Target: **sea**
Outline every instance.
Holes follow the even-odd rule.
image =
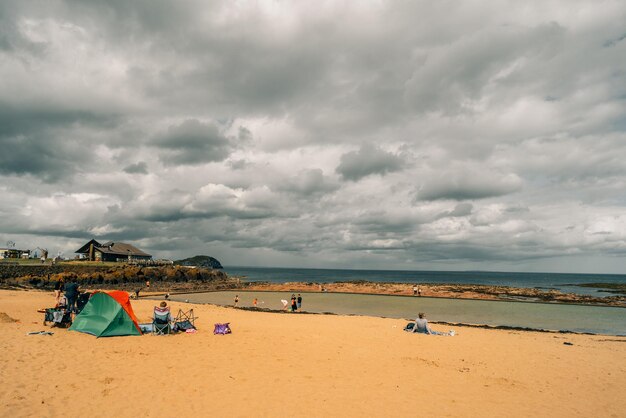
[[[601,297],[615,295],[602,289],[578,286],[587,283],[601,283],[626,284],[626,275],[618,274],[531,273],[513,272],[479,271],[430,271],[331,269],[292,268],[243,267],[229,266],[223,269],[228,275],[241,278],[248,281],[257,281],[278,283],[291,282],[303,282],[324,283],[356,281],[411,283],[497,285],[548,290],[553,289],[568,293]]]

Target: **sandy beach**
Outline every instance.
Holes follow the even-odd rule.
[[[87,416],[146,417],[195,416],[242,417],[254,416],[271,417],[294,415],[309,417],[412,417],[416,416],[481,417],[487,416],[626,417],[626,399],[622,394],[626,383],[626,338],[620,337],[458,328],[456,337],[438,337],[404,333],[404,320],[368,317],[290,314],[256,312],[206,305],[190,305],[172,302],[172,310],[193,308],[198,318],[199,333],[183,335],[100,338],[42,325],[43,315],[36,310],[53,305],[52,292],[2,290],[0,294],[0,416],[28,417]],[[149,323],[155,301],[142,299],[131,303],[140,321]],[[234,334],[214,337],[212,330],[215,322],[230,322]],[[25,334],[41,330],[54,331],[52,336]],[[447,331],[435,324],[432,328]]]

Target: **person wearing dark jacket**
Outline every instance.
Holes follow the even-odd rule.
[[[79,292],[79,287],[74,278],[70,278],[72,279],[68,279],[68,283],[65,284],[65,294],[67,301],[68,310],[72,312],[76,312],[76,302]]]

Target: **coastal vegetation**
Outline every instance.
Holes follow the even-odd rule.
[[[52,289],[55,282],[61,279],[76,281],[82,289],[118,289],[132,291],[140,289],[154,291],[191,290],[223,288],[229,288],[234,281],[228,278],[226,274],[219,270],[199,268],[192,269],[180,266],[166,266],[144,267],[119,264],[115,266],[72,265],[38,266],[0,265],[0,287],[7,288],[21,288]]]

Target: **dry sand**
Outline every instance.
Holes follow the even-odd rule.
[[[52,293],[0,291],[0,312],[4,313],[0,326],[0,417],[176,417],[180,416],[261,417],[303,416],[308,417],[483,417],[487,416],[508,417],[626,417],[626,338],[614,337],[458,328],[456,337],[440,337],[403,333],[405,321],[381,318],[265,313],[210,306],[172,303],[173,309],[193,307],[198,318],[199,333],[187,335],[100,338],[56,328],[43,327],[38,309],[53,304]],[[139,320],[149,322],[154,301],[132,301]],[[234,333],[226,336],[212,335],[214,322],[230,322]],[[52,330],[54,336],[26,335],[27,331]]]

